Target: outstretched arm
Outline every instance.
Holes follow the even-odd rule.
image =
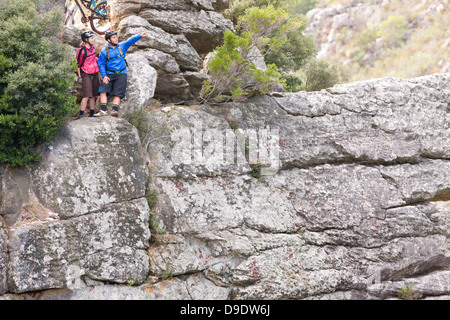
[[[119,44],[123,51],[124,52],[126,52],[129,48],[129,47],[135,43],[143,37],[147,37],[147,33],[145,32],[138,34]]]

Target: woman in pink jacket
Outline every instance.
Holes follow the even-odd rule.
[[[82,93],[83,97],[80,104],[80,111],[78,119],[84,117],[84,112],[89,101],[90,112],[89,117],[94,116],[96,98],[98,97],[99,81],[98,74],[99,70],[97,62],[98,58],[96,57],[94,45],[94,33],[91,31],[84,31],[81,36],[83,43],[77,52],[76,56],[78,65],[77,73],[79,78],[82,80]]]

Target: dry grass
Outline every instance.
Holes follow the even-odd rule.
[[[409,0],[404,1],[396,0],[390,2],[382,8],[379,29],[372,32],[363,25],[358,26],[358,30],[343,27],[335,37],[336,49],[334,54],[328,57],[329,62],[341,66],[343,82],[352,82],[389,76],[404,78],[411,78],[439,72],[450,72],[450,10],[446,8],[436,9],[439,1],[431,0],[420,2]],[[385,40],[381,47],[375,43],[376,38]],[[346,4],[344,0],[335,2]]]

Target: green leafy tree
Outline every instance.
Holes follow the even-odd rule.
[[[395,47],[401,45],[404,41],[404,35],[408,27],[408,21],[405,16],[399,15],[401,16],[389,16],[388,19],[380,23],[380,27],[379,34],[384,41],[387,47]]]
[[[64,121],[64,117],[74,112],[75,102],[75,97],[68,95],[68,89],[73,84],[75,67],[73,58],[68,49],[57,37],[61,29],[62,14],[55,10],[44,14],[40,13],[41,4],[39,0],[3,0],[0,4],[0,163],[7,163],[13,166],[24,166],[38,160],[40,156],[35,150],[36,146],[52,139]]]
[[[314,58],[318,52],[318,47],[312,36],[306,36],[304,32],[307,26],[307,20],[304,13],[315,7],[317,1],[311,0],[231,0],[229,9],[225,10],[224,15],[235,23],[238,34],[243,37],[250,36],[263,55],[266,64],[276,66],[281,76],[279,82],[284,84],[284,91],[297,91],[301,88],[311,90],[319,90],[335,84],[340,78],[340,72],[337,67],[329,65],[325,68],[326,61],[319,61]],[[320,88],[321,83],[324,87]],[[327,79],[329,75],[333,76]]]
[[[275,47],[272,42],[267,44],[272,46],[269,51],[265,53],[265,61],[269,64],[274,63],[282,73],[287,73],[297,69],[304,65],[308,58],[317,54],[317,45],[312,37],[304,35],[304,31],[307,25],[307,18],[302,14],[298,13],[298,8],[305,2],[302,0],[235,0],[231,2],[229,9],[225,11],[224,16],[232,20],[238,28],[238,33],[243,31],[242,25],[244,20],[253,20],[251,25],[253,30],[257,29],[260,19],[267,22],[266,12],[272,12],[272,17],[276,17],[277,23],[282,24],[289,30],[283,33],[281,29],[271,35],[269,31],[265,36],[268,37],[283,35],[277,39],[278,43]],[[272,29],[276,28],[278,24],[273,24]]]
[[[297,1],[297,2],[293,4],[292,9],[293,12],[298,13],[305,14],[309,11],[315,8],[318,1],[316,0],[300,0],[302,1]]]
[[[222,102],[230,100],[238,101],[243,100],[256,94],[262,94],[269,91],[272,87],[280,83],[280,79],[281,75],[275,65],[268,65],[266,70],[261,70],[256,68],[255,64],[248,59],[252,46],[250,37],[242,38],[230,31],[226,31],[224,35],[224,44],[216,49],[214,58],[208,64],[210,76],[209,80],[205,81],[200,96],[202,100],[210,102]]]
[[[325,88],[329,88],[340,81],[340,73],[338,67],[327,62],[326,60],[322,59],[311,58],[306,64],[302,71],[304,75],[304,83],[303,81],[304,90],[309,91],[318,91]]]
[[[253,7],[247,9],[245,15],[239,18],[237,28],[240,33],[243,37],[250,37],[254,46],[258,47],[262,54],[266,55],[281,46],[287,35],[302,27],[303,22],[292,18],[283,8],[276,8],[272,5],[263,8]]]
[[[292,17],[297,21],[297,27],[286,34],[287,35],[280,40],[280,45],[269,52],[265,57],[265,61],[268,63],[275,63],[282,73],[287,73],[295,71],[304,66],[308,59],[316,55],[318,51],[316,43],[312,37],[303,35],[303,33],[307,25],[307,21],[306,17],[302,15]]]
[[[303,83],[301,76],[299,76],[295,74],[285,74],[287,75],[283,75],[283,80],[285,84],[284,89],[289,92],[295,92],[300,91],[304,88]]]
[[[276,65],[272,63],[267,65],[267,70],[262,70],[257,68],[252,60],[256,49],[263,56],[271,53],[279,48],[289,33],[299,27],[299,22],[293,19],[281,8],[275,8],[270,5],[265,8],[254,7],[247,9],[246,14],[238,19],[239,36],[230,31],[225,32],[223,45],[216,49],[215,56],[208,65],[211,78],[205,82],[201,94],[203,100],[208,101],[241,100],[257,94],[263,94],[282,84],[281,75]]]
[[[224,16],[232,21],[236,25],[238,22],[239,17],[245,15],[247,9],[252,8],[250,7],[265,8],[270,5],[276,8],[280,8],[289,13],[293,12],[294,13],[298,11],[302,6],[302,3],[307,0],[230,0],[228,9],[223,12]]]

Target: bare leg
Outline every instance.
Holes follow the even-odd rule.
[[[90,97],[83,97],[80,103],[80,109],[79,114],[77,118],[78,119],[83,118],[84,116],[84,112],[86,108],[89,98]]]
[[[115,105],[120,106],[121,100],[121,98],[117,96],[114,96],[113,101],[113,105]]]
[[[100,95],[100,111],[95,115],[94,116],[96,117],[103,116],[107,115],[107,95],[105,92],[101,92]],[[94,97],[92,103],[93,104],[92,108],[94,109],[95,101],[96,101],[96,97]]]
[[[107,102],[107,96],[106,92],[101,92],[100,95],[100,103],[102,104],[106,104]]]
[[[87,103],[90,98],[88,97],[83,97],[80,103],[80,110],[84,111],[86,109]]]

